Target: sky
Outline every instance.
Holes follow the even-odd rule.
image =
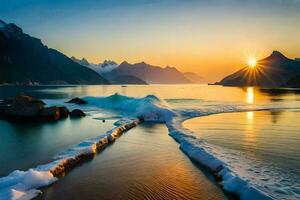
[[[48,47],[55,48],[69,56],[74,56],[79,58],[86,57],[90,62],[98,63],[104,60],[113,60],[119,63],[126,60],[131,63],[144,61],[151,64],[161,66],[173,66],[182,71],[192,71],[203,77],[210,82],[216,81],[246,65],[248,59],[253,57],[258,59],[268,56],[274,50],[280,51],[290,58],[300,57],[300,0],[212,0],[208,1],[196,0],[81,0],[0,0],[0,18],[8,23],[14,23],[21,27],[23,31],[42,40]]]

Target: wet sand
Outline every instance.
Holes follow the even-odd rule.
[[[96,156],[89,162],[85,163],[71,171],[63,178],[49,187],[43,189],[42,199],[135,199],[139,200],[146,199],[195,199],[201,200],[226,199],[225,195],[218,186],[217,186],[182,153],[178,147],[178,144],[169,136],[166,128],[163,124],[157,125],[147,124],[143,124],[121,136],[115,143]]]

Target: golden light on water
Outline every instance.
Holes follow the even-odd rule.
[[[252,111],[248,111],[250,112],[246,112],[246,127],[244,141],[246,145],[252,146],[256,146],[256,133],[253,127],[254,117],[254,112]]]
[[[247,90],[246,102],[249,104],[253,104],[254,102],[254,91],[253,87],[248,87]]]
[[[253,111],[248,111],[250,112],[246,112],[247,116],[247,120],[248,124],[252,124],[253,122],[253,118],[254,114]]]

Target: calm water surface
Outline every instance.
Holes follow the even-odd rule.
[[[0,165],[0,176],[6,175],[14,170],[26,170],[29,168],[42,164],[48,163],[55,156],[63,151],[87,138],[100,135],[111,129],[113,126],[113,121],[109,120],[104,123],[100,121],[92,119],[89,116],[84,119],[74,120],[66,119],[58,122],[42,124],[27,123],[19,124],[3,121],[0,120],[0,163],[4,163]]]

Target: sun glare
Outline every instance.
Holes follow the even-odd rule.
[[[257,62],[256,59],[249,59],[248,62],[249,67],[253,68],[256,67]]]

